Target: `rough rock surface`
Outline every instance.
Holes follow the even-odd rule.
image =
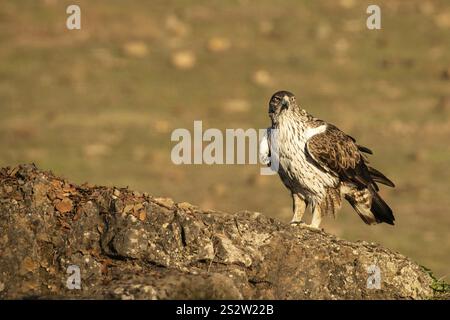
[[[47,172],[40,171],[33,165],[23,165],[16,168],[0,168],[0,299],[29,298],[174,299],[425,299],[436,297],[432,286],[434,280],[423,268],[401,255],[376,245],[364,242],[350,243],[323,232],[287,225],[254,212],[241,212],[233,214],[202,210],[188,203],[175,203],[170,199],[153,197],[126,189],[72,184]],[[380,271],[381,289],[371,289],[367,287],[369,265],[376,265]],[[66,282],[74,280],[70,265],[78,266],[81,274],[81,289],[69,289]]]

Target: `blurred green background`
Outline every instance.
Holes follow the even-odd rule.
[[[316,116],[335,124],[375,151],[370,161],[396,183],[396,189],[383,188],[382,194],[395,211],[397,226],[380,225],[369,227],[346,204],[336,220],[328,218],[323,225],[326,230],[346,239],[374,241],[407,255],[447,280],[450,273],[450,142],[450,8],[448,0],[375,1],[382,11],[382,30],[371,31],[366,28],[366,7],[374,1],[341,0],[337,1],[218,1],[140,1],[110,0],[106,1],[5,0],[0,7],[0,167],[32,162],[76,182],[126,186],[158,196],[172,197],[177,201],[187,201],[203,207],[233,212],[244,209],[258,211],[286,222],[291,219],[291,197],[276,176],[259,176],[260,165],[206,166],[175,166],[170,159],[170,151],[175,144],[169,140],[174,128],[193,129],[193,120],[203,120],[203,128],[264,128],[268,126],[267,104],[272,93],[280,88],[294,92],[303,107]],[[66,7],[77,3],[81,9],[81,30],[66,30]]]

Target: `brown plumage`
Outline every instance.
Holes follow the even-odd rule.
[[[328,124],[325,131],[310,138],[306,144],[306,151],[313,161],[324,170],[332,173],[338,176],[342,184],[347,185],[354,190],[345,195],[350,204],[354,207],[357,212],[370,210],[374,216],[377,223],[384,222],[390,224],[394,224],[395,219],[391,210],[378,194],[379,188],[377,182],[393,187],[393,183],[379,171],[367,165],[368,164],[367,157],[360,152],[372,154],[371,150],[363,146],[357,145],[355,139],[347,135],[336,127],[334,125]],[[367,218],[364,214],[360,214],[363,221],[369,224],[373,222],[372,220]]]
[[[395,219],[390,208],[378,194],[379,189],[377,182],[394,188],[393,182],[386,177],[379,171],[368,165],[367,155],[372,154],[370,149],[356,143],[354,138],[346,134],[333,125],[329,124],[310,115],[304,110],[299,107],[293,94],[286,91],[281,91],[274,94],[269,103],[269,114],[273,124],[268,130],[268,135],[276,131],[278,150],[276,150],[279,161],[279,168],[278,172],[285,186],[291,190],[294,206],[294,216],[292,222],[299,223],[302,218],[306,206],[311,205],[313,213],[313,220],[311,225],[315,228],[319,226],[322,214],[335,214],[340,207],[342,196],[349,202],[365,223],[371,224],[383,222],[393,224]],[[270,152],[275,152],[268,143]]]

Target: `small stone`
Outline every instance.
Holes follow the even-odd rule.
[[[129,204],[125,205],[125,206],[123,210],[123,213],[127,213],[131,211],[132,209],[133,211],[134,205],[132,204]]]
[[[137,58],[141,58],[145,57],[148,53],[148,49],[147,45],[143,42],[139,41],[133,41],[125,44],[123,49],[124,49],[126,55],[132,57]]]
[[[54,187],[59,189],[60,187],[61,189],[61,183],[62,185],[61,181],[57,180],[53,180],[52,182],[51,180],[51,183]]]
[[[436,16],[435,17],[435,22],[437,26],[443,29],[450,29],[450,10],[449,12],[445,12],[441,13]]]
[[[65,185],[64,183],[63,190],[66,193],[76,193],[76,189],[72,186],[71,185],[66,183]]]
[[[64,198],[64,199],[60,201],[55,204],[55,208],[60,212],[62,213],[66,213],[70,212],[73,208],[73,204],[71,200],[68,198]]]
[[[124,289],[120,287],[115,289],[114,290],[113,292],[118,295],[122,294],[124,291]]]
[[[31,257],[27,257],[22,261],[21,265],[20,274],[24,275],[25,274],[29,272],[34,272],[39,266]]]
[[[61,190],[57,190],[55,194],[56,198],[61,200],[67,197],[65,195]]]
[[[182,202],[177,204],[178,208],[185,210],[189,210],[195,207],[191,204],[187,202]]]
[[[146,212],[144,211],[140,211],[139,216],[139,220],[144,221],[146,220]]]
[[[174,53],[171,58],[172,63],[177,69],[184,70],[192,69],[195,65],[196,61],[196,58],[193,52],[189,51],[181,51]]]
[[[168,198],[156,198],[155,197],[154,202],[161,206],[165,207],[165,208],[169,209],[173,208],[174,204],[174,201],[172,199]]]
[[[252,79],[255,84],[265,87],[272,85],[272,78],[267,70],[258,70],[253,74]]]
[[[183,37],[189,32],[189,28],[188,25],[181,21],[177,16],[172,14],[167,17],[166,22],[166,28],[176,36],[179,37]]]
[[[227,38],[219,37],[212,37],[208,42],[208,50],[212,52],[222,52],[227,50],[231,47],[231,43]]]

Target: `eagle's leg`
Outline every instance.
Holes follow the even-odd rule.
[[[306,203],[303,197],[302,197],[298,194],[292,193],[293,203],[293,208],[294,214],[290,223],[293,224],[297,224],[302,222],[302,218],[305,212],[306,208]]]
[[[320,206],[316,205],[313,211],[313,215],[311,223],[309,226],[316,229],[320,229],[319,228],[321,221],[322,215]]]

